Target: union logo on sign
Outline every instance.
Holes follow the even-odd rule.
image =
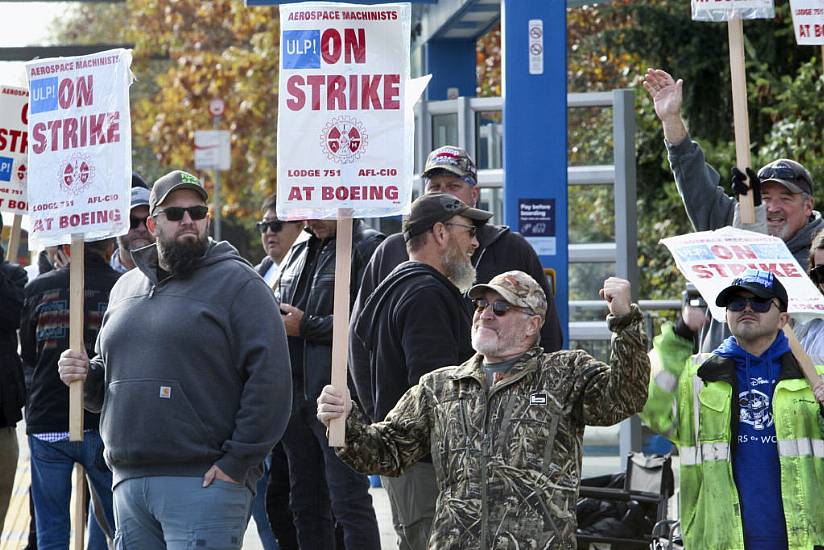
[[[60,164],[60,169],[59,178],[61,191],[74,195],[78,195],[92,183],[94,178],[95,170],[90,158],[86,155],[79,154],[75,154],[70,157]]]
[[[362,123],[354,117],[345,115],[332,118],[325,126],[320,137],[321,148],[329,160],[339,164],[346,164],[351,163],[360,158],[365,151],[368,137]]]

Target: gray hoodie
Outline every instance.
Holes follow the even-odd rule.
[[[688,216],[696,231],[709,231],[733,224],[737,201],[728,195],[720,185],[720,177],[717,171],[706,162],[703,152],[699,145],[687,137],[685,140],[677,145],[672,145],[665,141],[671,168]],[[818,231],[824,228],[824,220],[818,211],[813,211],[808,222],[785,244],[803,269],[807,269],[809,250],[813,238]],[[702,330],[700,352],[711,353],[729,334],[725,324],[714,320]],[[756,212],[759,219],[764,217],[764,212]],[[750,230],[758,230],[754,227],[741,227]]]
[[[102,323],[86,388],[86,408],[93,411],[102,410],[101,427],[106,460],[114,475],[114,485],[129,478],[160,475],[201,476],[215,463],[228,475],[252,489],[261,472],[260,464],[285,430],[291,407],[291,373],[285,331],[271,290],[229,243],[212,241],[193,275],[182,279],[171,275],[157,281],[157,250],[154,244],[134,252],[137,268],[126,273],[112,289],[109,306]]]

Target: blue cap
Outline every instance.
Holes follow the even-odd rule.
[[[732,284],[723,290],[719,294],[716,300],[716,305],[720,307],[725,307],[729,304],[739,291],[747,291],[758,297],[763,299],[770,298],[777,298],[781,304],[781,310],[786,312],[788,304],[788,296],[786,290],[774,273],[768,271],[753,269],[747,269],[737,278],[733,280]]]

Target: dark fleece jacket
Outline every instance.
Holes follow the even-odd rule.
[[[369,364],[352,362],[352,375],[361,404],[374,421],[381,421],[409,388],[417,384],[421,376],[442,367],[460,364],[474,354],[470,344],[471,320],[467,313],[459,290],[437,270],[426,264],[414,261],[408,261],[399,265],[371,294],[356,319],[352,321],[353,337],[358,339],[369,356]]]
[[[96,411],[102,406],[101,433],[106,446],[106,459],[114,475],[114,484],[129,478],[148,476],[201,476],[215,463],[228,475],[252,489],[261,472],[261,462],[284,432],[291,408],[291,373],[285,331],[271,290],[229,243],[212,241],[193,274],[186,278],[168,276],[158,282],[156,245],[150,245],[133,253],[137,268],[123,275],[113,289],[97,343],[97,351],[86,386],[86,407]]]

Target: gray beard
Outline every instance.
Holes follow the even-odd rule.
[[[445,276],[463,293],[467,292],[475,282],[476,276],[476,271],[469,258],[465,255],[458,252],[454,255],[451,248],[447,253],[444,259],[444,264]]]

